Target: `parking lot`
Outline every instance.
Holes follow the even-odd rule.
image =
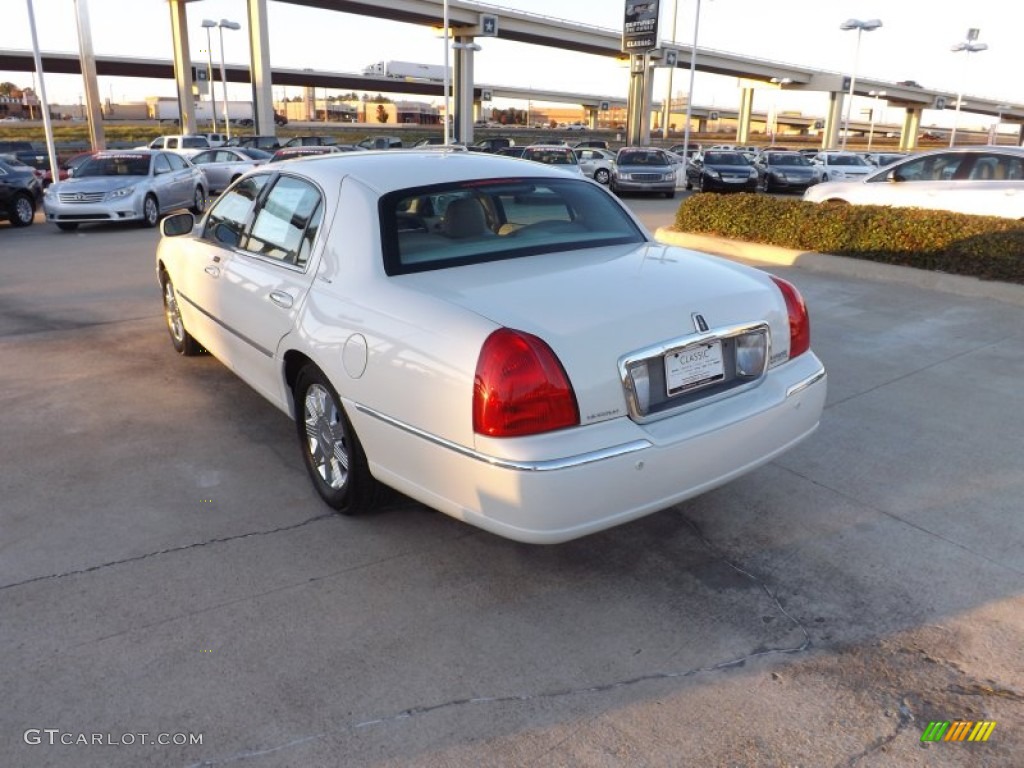
[[[813,348],[829,370],[829,397],[821,427],[810,440],[766,467],[689,503],[581,540],[548,548],[508,542],[399,497],[375,514],[348,518],[329,513],[307,480],[291,422],[210,357],[178,358],[170,347],[153,268],[156,231],[98,226],[64,234],[38,220],[26,230],[0,224],[0,667],[0,766],[1017,766],[1024,746],[1024,515],[1024,387],[1024,306],[904,284],[793,268],[772,269],[798,285],[811,310]],[[921,742],[929,721],[995,721],[985,743]],[[650,228],[669,224],[679,200],[626,199]]]

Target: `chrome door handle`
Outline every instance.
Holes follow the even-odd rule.
[[[213,266],[208,266],[203,269],[206,273],[214,277],[218,277],[220,273],[219,267]]]
[[[268,295],[272,302],[283,308],[291,308],[293,301],[293,297],[288,293],[281,291],[273,291]]]

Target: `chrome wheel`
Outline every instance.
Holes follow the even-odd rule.
[[[181,356],[195,356],[203,353],[204,349],[189,333],[186,329],[182,317],[175,289],[166,270],[162,270],[160,274],[166,323],[174,348]]]
[[[184,344],[185,338],[185,331],[173,286],[169,279],[164,284],[164,300],[165,316],[169,331],[176,346],[180,344]]]
[[[599,169],[595,171],[594,178],[598,183],[604,184],[608,184],[610,180],[610,174],[608,170],[604,169]]]
[[[147,196],[144,201],[143,210],[143,224],[148,227],[156,227],[159,217],[159,210],[156,199],[151,196]]]
[[[27,197],[20,195],[14,201],[11,221],[12,225],[20,227],[28,226],[33,222],[35,210],[32,201]]]
[[[349,477],[349,455],[347,447],[347,437],[340,409],[330,392],[319,383],[314,383],[306,390],[303,408],[303,416],[305,424],[305,448],[312,466],[326,486],[336,491],[343,489]]]

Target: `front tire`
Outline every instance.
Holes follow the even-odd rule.
[[[155,196],[151,195],[147,195],[144,200],[143,207],[143,213],[142,224],[144,227],[151,228],[155,227],[159,221],[159,207]]]
[[[35,206],[31,198],[26,195],[18,194],[12,201],[10,207],[10,222],[13,227],[27,227],[33,223],[35,212]]]
[[[595,171],[594,176],[595,181],[601,184],[606,185],[610,182],[610,172],[606,169],[600,168]]]
[[[380,487],[369,471],[366,456],[351,424],[345,414],[339,397],[323,372],[311,363],[300,371],[293,391],[297,430],[305,466],[318,493],[329,506],[343,514],[355,514],[375,505],[380,494]]]
[[[58,229],[62,231],[69,232],[76,231],[79,225],[78,223],[70,222],[57,222],[56,225]]]
[[[160,272],[160,281],[162,290],[165,318],[174,349],[181,355],[186,357],[199,355],[204,351],[202,347],[185,329],[181,315],[176,292],[168,274],[165,270]]]

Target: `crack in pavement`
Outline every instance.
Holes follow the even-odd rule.
[[[844,764],[848,768],[852,768],[861,760],[884,748],[900,736],[902,732],[914,722],[916,718],[906,702],[907,695],[904,695],[898,708],[899,718],[897,725],[891,734],[876,739],[858,753],[849,757]]]
[[[311,517],[299,522],[289,525],[267,530],[253,531],[191,543],[82,568],[59,573],[33,577],[22,581],[0,585],[0,591],[11,589],[43,581],[54,580],[98,571],[104,569],[141,561],[160,556],[254,537],[266,536],[297,529],[336,515],[333,511]]]
[[[788,613],[765,582],[731,561],[707,539],[697,524],[680,512],[680,516],[698,539],[714,556],[761,588],[782,615],[789,619],[800,631],[803,637],[802,642],[797,646],[757,650],[748,654],[709,665],[682,670],[653,672],[619,680],[578,687],[568,687],[533,693],[465,697],[437,703],[409,707],[396,712],[373,719],[349,723],[338,729],[299,737],[283,744],[256,750],[241,751],[223,757],[206,759],[191,764],[186,768],[206,768],[255,758],[343,733],[395,723],[431,713],[468,706],[545,701],[594,694],[601,694],[653,681],[683,679],[742,666],[751,660],[772,655],[792,655],[807,652],[812,643],[808,630],[801,622]]]

